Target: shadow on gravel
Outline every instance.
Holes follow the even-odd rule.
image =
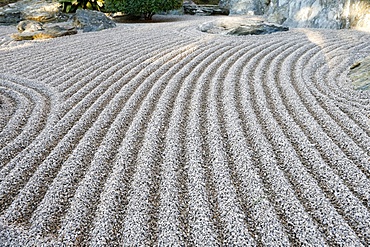
[[[177,22],[182,20],[184,19],[180,17],[182,16],[178,16],[170,15],[172,16],[160,15],[154,15],[152,19],[153,20],[146,20],[135,17],[121,16],[116,16],[112,18],[116,23],[154,23],[173,22]]]

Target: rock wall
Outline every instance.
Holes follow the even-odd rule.
[[[353,28],[366,29],[370,30],[370,1],[366,0],[221,0],[220,5],[230,9],[230,14],[244,14],[265,15],[268,21],[293,27],[333,28],[331,29],[348,28]]]
[[[306,27],[329,28],[339,29],[346,26],[346,19],[342,17],[345,9],[345,0],[306,0],[288,1],[274,0],[270,2],[269,8],[267,14],[268,20],[280,23],[288,26],[297,27]]]
[[[261,0],[220,0],[220,1],[219,5],[222,7],[227,8],[230,10],[230,14],[246,14],[259,15],[263,15],[267,9],[269,1]]]

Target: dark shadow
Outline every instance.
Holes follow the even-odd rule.
[[[193,0],[194,3],[200,5],[217,5],[219,4],[219,0]]]
[[[124,15],[122,16],[116,16],[112,18],[116,23],[156,23],[171,22],[175,22],[180,21],[183,19],[181,15],[154,15],[152,18],[152,20],[146,20],[139,17],[136,17]]]

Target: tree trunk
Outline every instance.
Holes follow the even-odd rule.
[[[145,13],[144,15],[144,19],[147,20],[152,20],[152,18],[155,13]]]

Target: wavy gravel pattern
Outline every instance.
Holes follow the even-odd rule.
[[[84,33],[50,40],[13,42],[9,36],[15,27],[0,27],[0,246],[294,246],[370,246],[370,92],[353,90],[348,74],[350,65],[355,61],[370,54],[369,33],[345,30],[296,29],[270,35],[237,37],[207,34],[197,31],[197,25],[219,17],[157,16],[154,23],[118,24],[116,28],[94,33]]]

